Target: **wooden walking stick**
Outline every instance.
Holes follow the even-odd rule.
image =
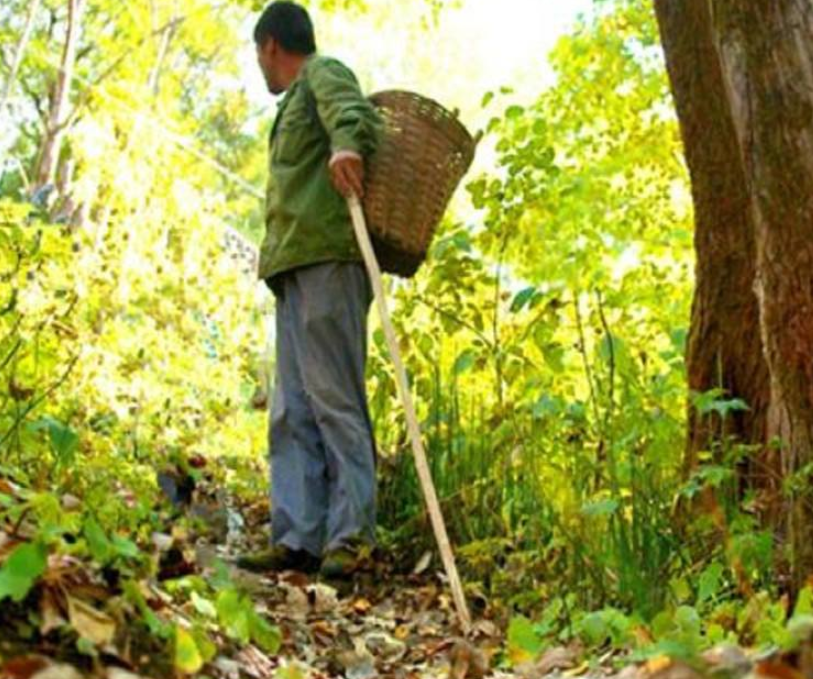
[[[433,529],[463,631],[467,634],[471,628],[471,620],[451,545],[431,475],[405,370],[389,313],[383,287],[381,271],[371,243],[361,203],[355,194],[347,199],[355,233],[372,285],[383,330],[395,371],[396,381],[404,409],[416,467]]]

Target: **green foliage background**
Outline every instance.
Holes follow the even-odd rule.
[[[735,536],[711,550],[676,530],[675,502],[706,484],[730,484],[726,469],[687,481],[680,476],[686,394],[683,356],[692,286],[692,219],[689,187],[651,4],[645,0],[603,0],[550,54],[556,82],[529,101],[508,103],[505,93],[478,92],[469,104],[487,122],[482,165],[440,230],[428,263],[412,283],[391,282],[398,326],[443,505],[471,586],[538,620],[512,623],[519,650],[561,634],[579,634],[592,643],[628,642],[638,622],[650,621],[662,637],[690,645],[754,629],[753,620],[725,623],[725,601],[736,591],[735,571],[760,586],[770,562],[770,543],[733,507]],[[43,132],[44,95],[55,75],[54,49],[66,22],[63,3],[45,0],[10,108],[0,195],[0,462],[3,476],[31,490],[27,500],[51,549],[68,549],[60,538],[94,519],[108,534],[142,544],[155,526],[156,467],[199,454],[213,461],[221,484],[244,499],[263,496],[266,415],[250,406],[268,371],[264,322],[271,300],[224,243],[227,232],[255,243],[260,231],[260,201],[250,189],[264,184],[267,115],[234,86],[250,3],[215,4],[202,0],[126,4],[89,0],[61,161],[73,171],[51,202],[32,201],[30,185]],[[415,559],[431,545],[382,336],[374,321],[369,386],[381,451],[380,519],[382,546]],[[25,2],[13,0],[0,9],[0,38],[11,46],[19,37]],[[325,18],[374,11],[359,3],[322,4]],[[194,663],[187,636],[175,637],[182,662]],[[73,511],[58,511],[66,492],[84,499]],[[165,55],[157,37],[174,25]],[[416,9],[423,22],[443,7]],[[693,619],[700,609],[717,629]],[[5,50],[0,75],[8,76],[9,53]],[[713,394],[710,409],[726,406]]]

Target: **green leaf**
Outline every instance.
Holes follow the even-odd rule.
[[[516,105],[510,105],[506,110],[505,114],[506,118],[510,119],[514,119],[519,118],[523,114],[525,110],[522,106]]]
[[[279,628],[271,624],[256,611],[252,611],[249,617],[250,634],[253,641],[264,651],[270,654],[276,654],[279,650],[282,640],[282,636]]]
[[[199,626],[195,626],[192,631],[193,638],[204,663],[212,660],[217,654],[218,650],[216,644],[213,643],[206,632]]]
[[[168,640],[174,638],[174,630],[171,625],[161,620],[149,606],[146,601],[139,585],[136,581],[132,580],[125,582],[123,589],[126,597],[138,610],[144,622],[152,634],[157,637]]]
[[[799,593],[795,607],[794,606],[793,616],[808,616],[813,615],[813,589],[809,586],[805,586]]]
[[[48,438],[53,449],[62,463],[69,462],[77,448],[79,443],[79,436],[72,428],[52,417],[46,415],[31,423],[28,428],[32,431],[39,431],[46,430],[48,433]]]
[[[193,674],[199,671],[204,665],[204,660],[192,634],[180,625],[176,625],[175,630],[175,646],[174,663],[177,668],[183,672],[189,674]]]
[[[253,605],[235,589],[231,588],[221,592],[218,596],[216,602],[216,607],[219,621],[229,636],[242,643],[248,643],[251,638],[251,633],[249,617],[249,611],[253,613]]]
[[[97,561],[104,565],[110,560],[113,550],[113,546],[104,531],[94,517],[88,517],[85,521],[83,531],[91,556]]]
[[[138,558],[141,553],[136,543],[129,539],[119,535],[113,535],[111,539],[111,543],[114,550],[117,555],[127,558]]]
[[[704,602],[716,595],[719,590],[720,584],[724,570],[723,566],[716,562],[709,565],[700,576],[698,588],[698,603]]]
[[[473,350],[469,349],[460,354],[457,358],[454,364],[453,371],[456,375],[462,374],[472,368],[475,362],[475,355]]]
[[[511,619],[507,632],[508,654],[512,664],[515,665],[535,659],[540,654],[544,647],[544,642],[537,634],[531,621],[523,616],[518,616]]]
[[[517,293],[512,302],[510,309],[512,313],[516,313],[522,310],[531,300],[536,292],[536,287],[528,287]]]
[[[610,498],[594,501],[586,503],[582,506],[581,511],[585,516],[595,517],[600,516],[607,516],[616,512],[619,507],[619,503],[617,500]]]
[[[56,421],[52,421],[49,431],[49,437],[52,445],[59,458],[64,462],[70,460],[78,446],[79,442],[79,436],[75,431],[66,425]]]
[[[217,618],[217,611],[213,603],[208,599],[203,597],[196,592],[191,592],[191,602],[196,611],[200,614],[214,619]]]
[[[565,353],[564,349],[559,343],[548,343],[541,347],[541,348],[545,362],[555,373],[562,373],[565,369],[564,361]]]
[[[47,563],[47,552],[45,546],[39,543],[27,543],[17,547],[8,558],[0,571],[0,601],[9,598],[16,602],[22,601],[28,594],[37,580],[44,573]]]

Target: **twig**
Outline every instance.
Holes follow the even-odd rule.
[[[32,400],[26,408],[16,417],[14,422],[10,428],[0,440],[0,447],[4,446],[18,428],[20,424],[27,416],[60,387],[62,386],[69,376],[79,359],[80,354],[76,354],[72,358],[67,368],[61,377],[37,398]]]

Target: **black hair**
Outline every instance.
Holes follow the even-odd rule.
[[[316,50],[314,30],[310,16],[305,8],[293,2],[286,0],[276,0],[267,6],[260,17],[254,29],[254,40],[257,45],[263,46],[269,38],[274,38],[286,51],[297,54],[308,55],[313,54]]]

